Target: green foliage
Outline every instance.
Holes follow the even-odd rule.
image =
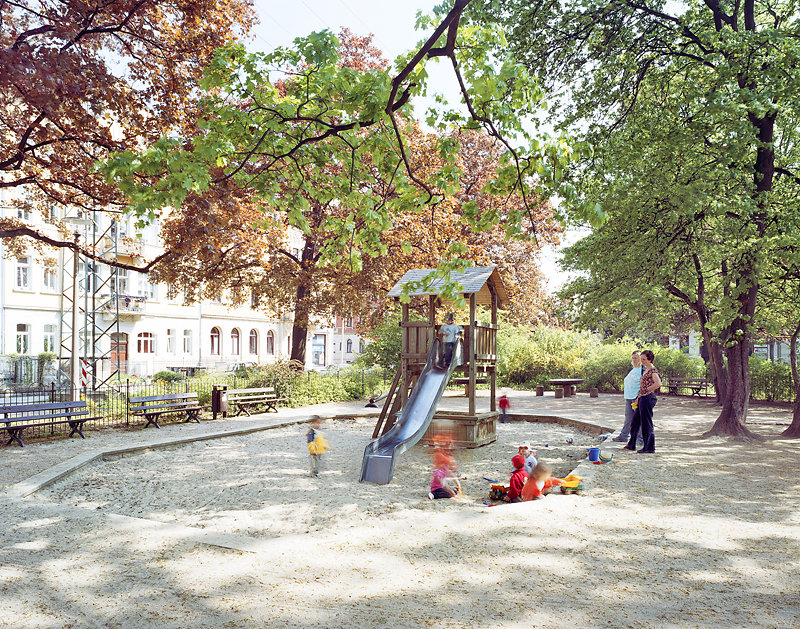
[[[580,377],[584,378],[583,388],[597,388],[602,391],[611,392],[617,392],[622,391],[624,378],[631,369],[631,356],[633,351],[642,349],[641,344],[633,340],[627,338],[611,343],[593,345],[588,349]]]
[[[356,367],[367,368],[377,365],[390,370],[396,370],[399,366],[399,356],[401,351],[402,337],[402,330],[400,326],[400,314],[396,312],[388,317],[384,323],[369,332],[370,343],[367,344],[354,363]]]
[[[651,347],[655,354],[654,363],[662,377],[696,378],[704,376],[705,369],[703,361],[698,357],[691,357],[681,351],[666,347]]]
[[[167,383],[183,380],[184,376],[181,374],[174,371],[168,370],[163,370],[154,374],[153,378],[155,381]]]
[[[749,360],[751,380],[751,398],[768,401],[793,401],[795,396],[790,365],[786,363],[770,361],[756,356],[751,356]]]
[[[575,376],[583,368],[584,354],[592,340],[588,334],[541,326],[530,329],[508,325],[502,325],[498,334],[498,374],[501,385],[519,385],[532,386],[545,383],[550,378]]]

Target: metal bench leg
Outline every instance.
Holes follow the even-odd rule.
[[[77,432],[81,438],[86,439],[82,431],[82,426],[83,422],[82,421],[78,422],[68,422],[72,430],[69,435],[69,437],[73,436]]]
[[[160,429],[160,425],[158,423],[157,419],[158,415],[145,415],[147,422],[143,428],[147,428],[150,424],[153,424],[156,428]]]
[[[10,429],[9,432],[10,439],[8,441],[6,445],[10,445],[12,442],[16,441],[20,447],[25,447],[21,439],[21,433],[23,429],[19,429]]]
[[[187,411],[187,417],[186,422],[194,421],[198,423],[201,423],[199,419],[199,411]]]

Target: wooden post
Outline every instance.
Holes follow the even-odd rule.
[[[496,360],[492,360],[492,364],[490,368],[490,411],[497,411],[496,402]],[[488,284],[491,294],[491,322],[493,326],[497,326],[498,297],[492,280],[490,279]],[[494,341],[496,344],[496,330],[493,329],[491,333],[494,337]],[[492,352],[496,354],[496,347],[494,347]]]
[[[401,323],[403,326],[401,336],[402,350],[401,359],[402,381],[402,387],[400,393],[401,407],[405,408],[408,398],[408,391],[410,383],[410,373],[408,363],[409,359],[405,355],[410,352],[409,329],[405,325],[409,320],[409,305],[403,302],[402,307]]]
[[[475,324],[476,310],[476,293],[470,294],[469,309],[469,323],[470,333],[468,357],[469,361],[469,415],[474,416],[476,413],[475,396],[476,376],[475,353],[475,342],[476,328]]]
[[[429,295],[429,318],[430,328],[428,342],[428,346],[429,348],[435,341],[437,337],[436,316],[436,295]]]

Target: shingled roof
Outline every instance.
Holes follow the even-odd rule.
[[[452,272],[449,278],[456,281],[464,288],[461,292],[465,295],[476,294],[476,300],[478,304],[491,305],[491,293],[489,289],[489,282],[493,285],[501,306],[507,299],[507,294],[496,265],[481,267],[470,267],[463,273]],[[435,271],[435,269],[415,269],[407,272],[387,294],[391,297],[398,297],[403,294],[403,288],[406,283],[413,281],[419,281],[429,274]],[[438,278],[430,288],[424,291],[414,291],[408,294],[413,296],[438,295],[440,291],[436,289],[445,283],[444,278]]]

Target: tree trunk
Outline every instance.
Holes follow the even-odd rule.
[[[797,352],[796,350],[798,335],[800,335],[800,324],[798,324],[793,333],[790,340],[790,361],[795,397],[793,405],[793,415],[792,422],[788,428],[782,433],[783,437],[800,438],[800,377],[798,373],[797,360]]]
[[[712,333],[705,327],[701,327],[701,332],[705,346],[708,352],[709,366],[714,387],[717,404],[723,404],[727,396],[728,387],[727,384],[727,374],[724,359],[722,345],[716,340],[712,340]]]
[[[311,311],[311,298],[313,290],[315,259],[315,240],[311,237],[306,237],[301,257],[297,283],[290,359],[297,370],[304,370],[306,363],[307,341]]]

